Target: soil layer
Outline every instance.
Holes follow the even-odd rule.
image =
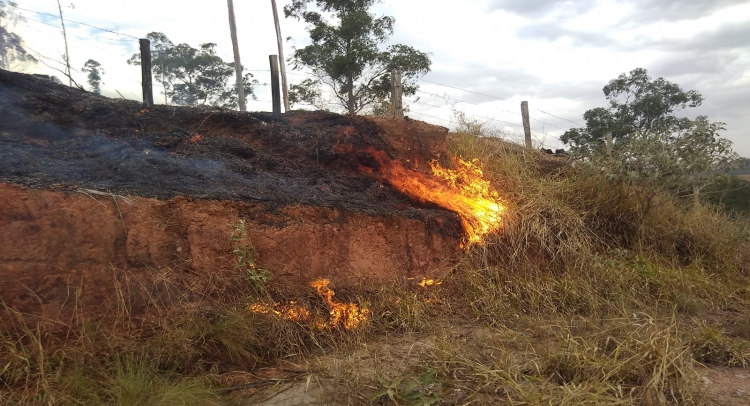
[[[139,102],[111,99],[29,76],[0,70],[0,279],[0,299],[25,312],[53,311],[74,298],[93,300],[111,295],[113,270],[126,271],[147,282],[165,271],[212,273],[233,272],[231,225],[245,219],[250,239],[262,262],[279,279],[302,284],[319,277],[331,278],[335,284],[346,285],[375,280],[433,275],[452,267],[463,234],[458,217],[452,212],[415,202],[375,177],[363,173],[362,166],[378,171],[377,162],[365,150],[373,147],[418,172],[432,159],[447,164],[446,129],[407,119],[340,116],[327,112],[294,111],[276,117],[269,113],[245,113],[209,107],[142,106]]]

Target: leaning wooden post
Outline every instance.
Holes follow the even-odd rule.
[[[283,97],[284,107],[286,112],[290,111],[290,105],[289,101],[287,80],[285,68],[285,63],[283,49],[283,44],[281,34],[280,26],[277,9],[276,2],[275,0],[271,0],[273,11],[273,15],[276,29],[279,60],[281,77],[281,81]]]
[[[243,75],[242,74],[243,68],[241,63],[238,45],[237,33],[234,10],[233,4],[233,0],[227,0],[228,5],[230,32],[233,48],[233,53],[235,64],[236,84],[236,88],[238,96],[238,103],[240,111],[245,112],[246,110],[246,103],[245,99]]]
[[[529,118],[528,101],[521,101],[521,109],[522,115],[523,125],[525,136],[525,144],[527,148],[532,148],[532,144],[531,133]]]
[[[143,103],[148,106],[153,106],[154,102],[153,97],[151,64],[150,39],[139,39],[141,59],[142,75],[142,83]]]
[[[399,118],[403,118],[402,89],[402,74],[400,70],[393,70],[391,76],[391,101],[394,112],[394,117]]]
[[[279,68],[277,55],[270,55],[269,57],[271,73],[271,83],[272,97],[273,115],[281,115],[281,99],[279,85]]]

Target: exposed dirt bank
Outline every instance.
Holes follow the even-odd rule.
[[[222,109],[161,106],[145,109],[137,102],[110,99],[27,76],[0,70],[0,278],[0,299],[24,312],[54,311],[75,298],[95,301],[112,295],[113,270],[126,271],[146,281],[169,272],[232,273],[231,224],[246,219],[250,240],[275,277],[297,284],[325,276],[340,286],[365,281],[435,274],[452,266],[463,234],[457,216],[452,212],[419,204],[360,170],[363,165],[377,170],[377,163],[363,150],[373,147],[416,171],[424,170],[431,159],[447,162],[446,129],[415,121],[342,116],[325,112],[291,112],[277,118],[267,113],[240,113]]]

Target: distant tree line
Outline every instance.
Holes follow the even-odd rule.
[[[235,85],[231,80],[234,75],[234,62],[226,62],[216,55],[216,43],[203,43],[197,49],[185,43],[175,45],[163,32],[151,32],[145,37],[151,41],[152,57],[152,64],[155,80],[162,85],[166,104],[187,105],[206,105],[229,108],[238,108],[238,100]],[[243,86],[246,96],[256,100],[253,86],[258,83],[250,72],[243,75]],[[140,65],[140,53],[137,53],[127,60],[127,64]]]

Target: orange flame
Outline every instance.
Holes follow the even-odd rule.
[[[311,283],[310,286],[316,289],[317,293],[324,299],[329,308],[330,319],[326,326],[331,327],[335,327],[341,325],[347,329],[355,328],[360,324],[366,320],[369,313],[368,309],[360,309],[355,303],[341,303],[337,302],[332,299],[335,294],[335,292],[327,286],[331,283],[328,279],[320,279]]]
[[[361,171],[379,177],[390,184],[396,189],[416,200],[433,203],[458,214],[470,244],[483,242],[484,236],[501,228],[505,206],[501,203],[497,192],[492,189],[490,182],[484,179],[484,175],[476,160],[471,162],[458,158],[453,159],[454,169],[444,168],[436,161],[429,162],[433,177],[418,171],[408,169],[399,161],[390,159],[384,151],[369,148],[363,152],[376,160],[380,167],[376,168],[360,166]],[[351,146],[338,146],[341,152],[354,152]]]
[[[418,286],[423,287],[441,285],[443,282],[440,280],[431,279],[423,278],[421,282],[418,283]]]
[[[368,319],[369,310],[365,309],[360,309],[358,305],[353,303],[341,303],[337,302],[332,299],[335,294],[335,292],[327,286],[331,283],[328,279],[319,279],[310,284],[323,299],[329,308],[329,318],[328,322],[318,321],[314,324],[319,328],[333,328],[342,326],[346,329],[353,329],[357,327]],[[298,305],[292,301],[288,305],[270,304],[260,302],[249,305],[248,310],[255,313],[264,314],[272,314],[285,319],[300,322],[311,322],[313,319],[313,313],[308,309],[303,306]]]

